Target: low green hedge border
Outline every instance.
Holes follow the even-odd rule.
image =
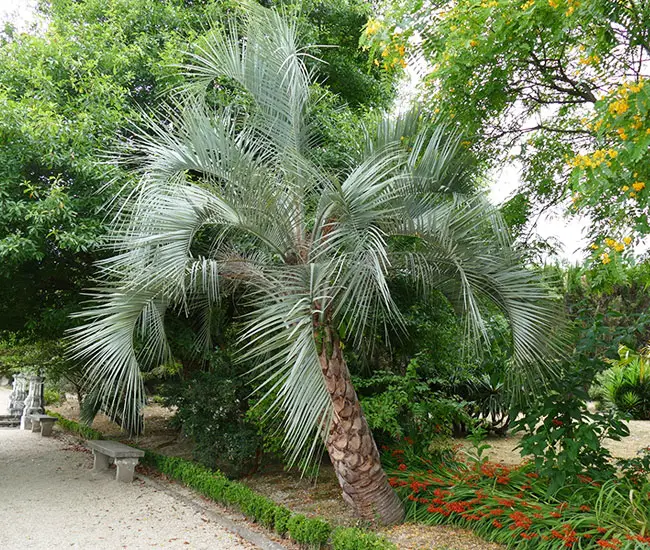
[[[100,440],[105,438],[102,433],[89,427],[68,419],[57,413],[48,410],[46,413],[50,416],[56,417],[58,420],[58,425],[65,430],[79,435],[88,440]]]
[[[396,550],[396,546],[382,536],[356,528],[333,528],[327,521],[308,517],[293,512],[238,482],[230,480],[219,472],[214,472],[203,466],[185,459],[167,456],[146,450],[142,462],[167,476],[184,484],[218,503],[239,509],[248,519],[258,523],[282,536],[287,536],[297,543],[310,548],[320,548],[329,544],[333,550]],[[98,431],[48,411],[49,415],[58,417],[59,427],[88,439],[102,439],[103,435]]]

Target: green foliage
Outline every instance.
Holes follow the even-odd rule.
[[[619,360],[607,360],[613,366],[596,376],[595,387],[592,387],[591,395],[596,398],[602,397],[606,404],[613,406],[622,413],[636,420],[650,420],[650,351],[647,347],[639,354],[624,346],[619,346]]]
[[[194,451],[196,460],[210,468],[218,468],[229,475],[237,476],[248,473],[257,467],[260,453],[260,440],[257,435],[255,426],[246,420],[245,416],[248,409],[247,397],[250,391],[240,371],[234,368],[228,355],[218,349],[211,358],[210,370],[194,372],[189,378],[163,385],[159,390],[164,398],[165,405],[177,408],[174,421],[195,443]]]
[[[384,538],[373,533],[364,531],[357,528],[341,528],[334,530],[332,536],[332,546],[333,550],[396,550],[397,546]]]
[[[451,449],[451,442],[450,438],[455,426],[470,424],[470,419],[465,409],[467,404],[461,400],[455,400],[433,391],[428,383],[419,376],[417,360],[412,360],[403,376],[389,373],[379,373],[367,379],[355,379],[355,386],[359,389],[362,407],[368,423],[379,442],[389,444],[402,439],[411,440],[419,453],[428,458],[440,458],[448,455]],[[373,390],[370,395],[363,396],[369,390]]]
[[[639,488],[649,483],[650,479],[650,446],[638,451],[636,457],[629,459],[618,459],[617,464],[623,476],[631,482],[635,486]]]
[[[102,433],[87,426],[68,419],[57,413],[47,410],[45,411],[48,415],[56,417],[58,426],[65,430],[76,434],[87,440],[100,440],[105,438]]]
[[[57,405],[61,403],[64,397],[59,390],[47,386],[44,390],[44,405]]]
[[[648,233],[647,208],[649,107],[645,58],[650,47],[648,32],[650,17],[647,2],[548,0],[461,0],[456,3],[384,0],[381,19],[369,21],[363,41],[380,60],[392,58],[399,47],[424,55],[430,68],[423,81],[423,94],[431,109],[453,118],[470,136],[468,145],[488,164],[504,162],[513,154],[522,164],[526,195],[533,204],[553,205],[574,195],[571,211],[590,215],[593,239],[600,241],[604,237],[623,238],[630,229],[642,234]]]
[[[331,532],[331,526],[325,521],[315,519],[311,519],[299,514],[294,514],[289,520],[287,524],[287,529],[290,537],[297,542],[312,548],[318,548],[323,544],[327,542]]]
[[[588,475],[598,480],[605,480],[613,476],[614,468],[611,463],[611,453],[601,445],[605,438],[617,441],[630,434],[628,428],[613,411],[590,413],[585,405],[589,397],[574,378],[566,377],[557,382],[556,387],[541,396],[537,402],[526,408],[524,416],[516,421],[514,430],[525,430],[520,446],[522,456],[532,455],[537,471],[549,480],[548,491],[553,495],[569,483],[573,483],[580,475]]]
[[[578,268],[570,268],[558,274],[556,278],[563,281],[562,291],[564,295],[566,315],[574,320],[576,332],[574,336],[575,352],[567,359],[576,373],[580,373],[585,384],[589,384],[595,375],[607,368],[607,359],[617,359],[619,346],[624,345],[631,348],[640,348],[650,340],[650,296],[647,291],[650,285],[650,263],[644,262],[636,265],[625,266],[621,263]]]

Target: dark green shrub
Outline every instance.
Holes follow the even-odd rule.
[[[227,354],[217,351],[211,359],[211,370],[206,372],[196,372],[187,380],[179,380],[160,387],[166,405],[176,407],[177,411],[173,421],[195,442],[194,458],[211,469],[218,469],[232,477],[238,477],[255,470],[261,455],[261,443],[254,425],[246,420],[245,415],[248,408],[247,398],[250,391],[240,373],[235,370]]]
[[[384,537],[370,532],[366,532],[357,528],[339,528],[334,531],[332,535],[332,546],[333,550],[397,550],[397,546],[389,541]]]
[[[274,522],[275,531],[280,535],[284,536],[287,531],[288,527],[288,523],[291,516],[291,512],[287,509],[282,507],[277,507],[275,511]]]

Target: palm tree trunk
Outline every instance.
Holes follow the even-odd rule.
[[[333,416],[329,433],[326,442],[326,447],[343,492],[343,499],[353,506],[359,515],[370,520],[376,519],[383,524],[392,524],[401,522],[404,517],[404,508],[399,498],[389,483],[382,467],[378,450],[367,422],[363,413],[346,364],[342,352],[341,344],[334,330],[330,327],[321,327],[323,340],[319,357],[327,388],[332,400],[333,408]]]

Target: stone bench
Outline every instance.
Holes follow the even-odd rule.
[[[113,459],[117,469],[116,480],[123,482],[133,482],[135,466],[138,464],[139,458],[144,456],[144,451],[131,447],[115,441],[101,440],[89,440],[86,445],[93,451],[94,459],[94,463],[93,472],[99,472],[105,470],[109,467],[109,458]]]
[[[45,414],[29,414],[28,418],[31,424],[31,430],[34,434],[40,432],[42,437],[47,437],[51,436],[53,426],[57,419],[56,417],[52,417]]]

